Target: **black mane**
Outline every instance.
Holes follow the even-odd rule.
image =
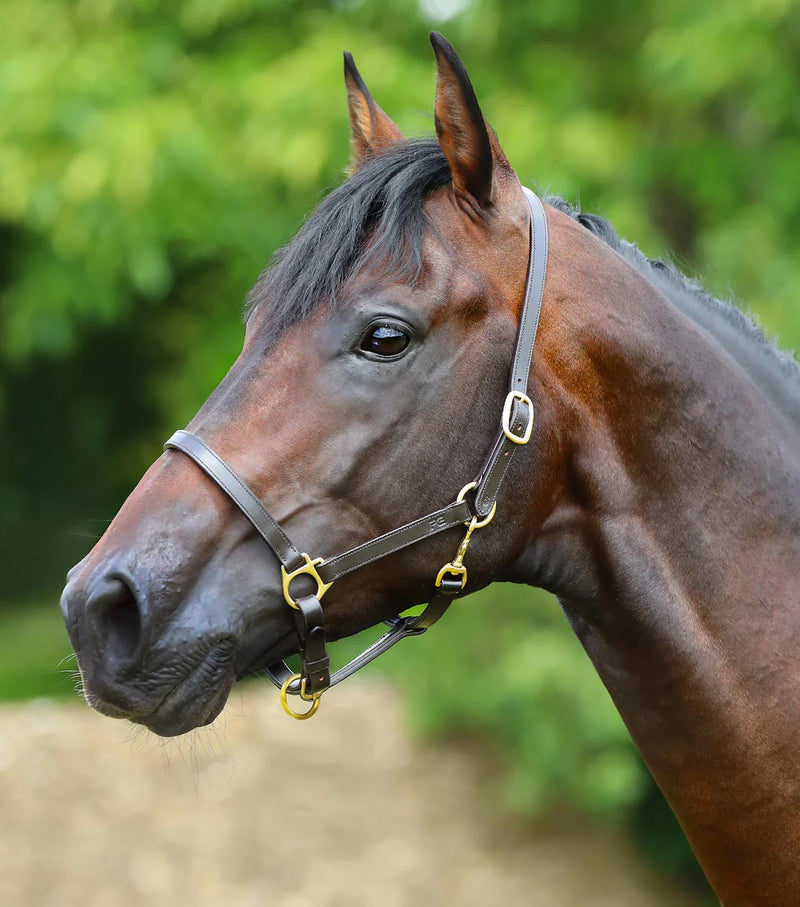
[[[276,252],[248,297],[243,316],[247,319],[257,307],[268,306],[270,330],[273,340],[293,325],[306,319],[319,305],[335,306],[338,291],[347,278],[369,263],[379,261],[387,273],[413,283],[422,270],[421,249],[423,234],[429,226],[421,208],[426,196],[452,179],[448,165],[437,139],[419,139],[400,144],[367,162],[326,197],[312,213],[292,240]],[[779,372],[800,380],[800,367],[792,355],[778,350],[752,319],[730,304],[713,297],[669,262],[648,259],[635,244],[622,240],[607,220],[581,211],[559,197],[547,197],[547,203],[571,217],[620,254],[654,286],[718,338],[749,341],[749,347],[767,354],[763,359],[778,366]]]
[[[547,197],[546,202],[571,217],[607,244],[644,276],[660,291],[683,310],[688,311],[703,322],[709,321],[708,316],[717,316],[721,324],[731,329],[742,338],[751,341],[755,348],[763,351],[787,375],[800,379],[800,366],[792,354],[781,350],[764,333],[752,316],[746,314],[729,302],[715,298],[705,291],[700,284],[685,275],[671,263],[658,259],[650,259],[633,243],[621,239],[608,221],[596,215],[583,213],[576,207],[558,197]],[[719,336],[719,331],[714,329],[713,334]]]

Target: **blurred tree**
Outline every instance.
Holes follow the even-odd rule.
[[[56,586],[64,569],[80,557],[156,453],[166,432],[186,421],[232,362],[242,340],[236,309],[272,250],[286,239],[347,164],[347,132],[340,50],[350,49],[380,103],[409,134],[431,132],[433,67],[426,31],[440,26],[463,54],[483,105],[521,178],[603,214],[650,255],[675,254],[718,295],[736,292],[788,345],[800,344],[798,229],[800,225],[800,6],[792,0],[733,0],[711,5],[675,0],[589,2],[585,0],[331,0],[75,0],[4,0],[0,46],[0,603]],[[427,727],[483,727],[511,753],[513,794],[535,811],[566,802],[614,814],[642,796],[643,776],[616,717],[562,621],[531,622],[530,608],[504,600],[503,626],[472,609],[439,657],[461,662],[437,677],[436,696],[420,697],[418,720]],[[473,676],[476,640],[496,639],[498,665],[482,667],[484,683],[447,690],[447,678]],[[541,719],[523,733],[514,719],[522,704]]]

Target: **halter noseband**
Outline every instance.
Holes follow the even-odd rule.
[[[541,308],[546,272],[548,233],[543,205],[535,194],[523,187],[530,210],[530,243],[525,293],[510,379],[510,388],[502,408],[501,428],[478,478],[464,486],[451,504],[325,561],[299,551],[243,479],[199,437],[185,430],[177,430],[163,446],[184,452],[228,495],[261,536],[280,562],[284,597],[296,620],[301,662],[301,673],[293,673],[284,661],[266,668],[267,675],[280,691],[282,705],[288,714],[301,720],[316,713],[323,692],[365,666],[405,637],[421,635],[443,615],[451,603],[466,585],[467,573],[463,560],[474,531],[487,525],[494,518],[498,493],[515,450],[530,440],[535,410],[526,392]],[[320,599],[338,578],[381,558],[460,524],[468,527],[455,558],[441,568],[436,578],[434,595],[422,614],[388,619],[389,630],[363,652],[331,676]],[[314,592],[291,593],[292,582],[306,576],[317,586]],[[295,712],[289,704],[287,694],[297,695],[311,704],[307,712]]]

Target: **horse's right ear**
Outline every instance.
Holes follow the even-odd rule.
[[[366,158],[385,150],[393,144],[404,141],[405,137],[400,130],[382,109],[376,104],[356,67],[352,55],[348,52],[344,52],[344,71],[348,100],[348,105],[352,134],[352,156],[354,169],[360,166]]]

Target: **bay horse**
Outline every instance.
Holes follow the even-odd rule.
[[[242,353],[185,431],[176,433],[91,552],[70,572],[61,605],[92,707],[142,724],[163,735],[180,734],[217,717],[236,678],[268,667],[285,698],[297,694],[314,710],[330,682],[325,643],[388,619],[390,643],[425,629],[457,595],[499,580],[539,586],[555,594],[678,818],[715,890],[727,907],[800,904],[800,372],[744,316],[617,238],[608,224],[552,199],[545,205],[524,190],[482,114],[463,64],[445,39],[434,33],[437,139],[408,141],[371,96],[348,54],[344,67],[355,158],[352,175],[325,199],[260,278],[250,297]],[[427,619],[397,617],[411,605],[427,601],[433,591]],[[279,660],[300,650],[304,663],[299,676],[288,673]]]

